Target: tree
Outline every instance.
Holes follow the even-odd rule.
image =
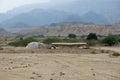
[[[20,37],[20,40],[23,40],[23,37]]]
[[[71,38],[76,38],[76,34],[69,34],[68,37]]]
[[[97,40],[98,39],[96,33],[91,33],[87,36],[87,40]]]
[[[113,36],[109,36],[105,38],[102,40],[102,43],[109,45],[107,46],[112,46],[116,44],[118,42],[117,39]]]

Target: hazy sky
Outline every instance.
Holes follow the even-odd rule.
[[[54,4],[55,3],[64,3],[72,1],[77,1],[75,0],[0,0],[0,12],[5,12],[12,9],[13,8],[27,4],[41,3],[45,3],[50,2]],[[100,5],[104,5],[108,6],[105,4],[109,4],[116,3],[115,5],[119,7],[120,7],[120,5],[118,6],[117,4],[120,3],[120,0],[77,0],[81,2],[79,3],[84,3],[82,4],[87,3],[88,5],[92,3],[97,3],[95,4],[96,8],[98,4],[98,7]],[[109,7],[111,7],[110,5]]]
[[[16,7],[21,6],[27,4],[41,3],[49,2],[51,0],[0,0],[0,12],[6,12],[6,11]]]

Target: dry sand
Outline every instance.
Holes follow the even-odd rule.
[[[118,52],[120,52],[120,47],[94,47],[94,49],[104,50],[108,50]]]
[[[41,52],[37,53],[33,53],[35,54],[30,53],[28,54],[23,53],[19,53],[13,54],[15,53],[8,54],[4,53],[0,53],[0,80],[120,80],[120,57],[110,57],[109,54],[71,54],[65,53],[47,54],[40,54]]]

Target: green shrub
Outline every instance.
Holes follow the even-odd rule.
[[[87,36],[87,40],[97,40],[98,39],[96,33],[91,33]]]
[[[109,53],[111,51],[107,50],[101,50],[101,53]]]
[[[22,46],[20,47],[28,46],[26,45],[31,42],[35,42],[39,41],[31,37],[27,38],[26,38],[22,40],[11,42],[7,44],[11,46],[17,46],[15,47]]]
[[[114,56],[120,56],[120,53],[116,52],[115,52],[111,55]]]
[[[99,44],[97,40],[88,40],[86,41],[89,46],[96,46],[94,45]]]
[[[76,38],[76,34],[69,34],[68,37],[71,38]]]
[[[59,42],[60,40],[61,39],[53,38],[46,38],[48,39],[44,39],[43,42],[43,43],[48,44],[54,43],[55,42]]]
[[[105,50],[101,50],[101,53],[105,53]]]
[[[91,54],[97,54],[97,52],[93,51],[92,50]]]
[[[4,50],[1,46],[0,49],[0,50]]]
[[[117,37],[117,41],[120,42],[120,37]]]
[[[109,45],[107,46],[112,46],[116,44],[117,44],[118,40],[113,36],[109,36],[105,38],[102,40],[102,43]]]
[[[81,40],[77,39],[66,39],[62,40],[62,42],[81,42]]]
[[[105,53],[109,53],[111,51],[107,50],[106,49]]]

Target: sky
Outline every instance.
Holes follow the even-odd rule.
[[[17,7],[28,4],[41,3],[45,3],[51,1],[49,0],[0,0],[0,12],[5,12],[14,8]]]
[[[42,3],[49,3],[49,2],[54,4],[55,3],[66,3],[72,1],[77,1],[75,0],[0,0],[0,13],[3,12],[7,12],[7,11],[20,6],[28,4]],[[106,5],[107,8],[108,7],[112,7],[110,6],[112,5],[108,6],[106,4],[112,4],[113,3],[115,2],[116,3],[115,6],[116,4],[115,8],[116,6],[119,7],[120,7],[120,5],[119,6],[117,4],[119,3],[120,3],[120,0],[77,0],[81,2],[79,3],[84,3],[82,4],[87,3],[85,4],[92,6],[90,4],[96,3],[94,4],[96,9],[98,5],[98,7],[99,7],[99,3],[101,3],[100,5],[104,5],[103,6]],[[83,5],[83,7],[87,7],[85,6]],[[104,4],[102,3],[104,3],[106,3]]]

